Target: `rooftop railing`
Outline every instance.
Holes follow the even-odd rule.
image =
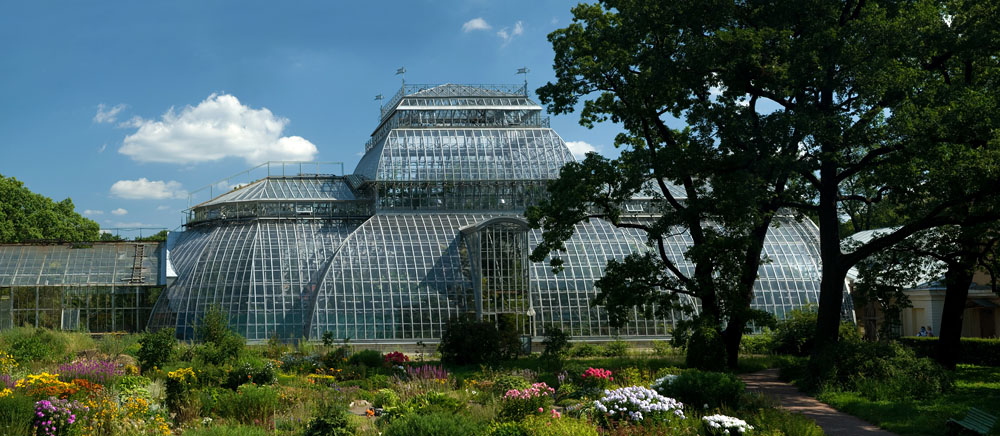
[[[526,84],[515,85],[509,84],[461,84],[454,87],[442,87],[443,84],[404,84],[395,95],[388,100],[386,104],[382,105],[380,109],[380,120],[384,119],[400,101],[404,97],[418,92],[440,87],[439,93],[428,93],[426,97],[476,97],[479,95],[468,95],[464,90],[468,88],[472,88],[495,92],[499,94],[507,94],[528,96]]]
[[[208,191],[208,199],[215,198],[215,192],[225,193],[246,185],[263,177],[294,175],[344,175],[344,163],[328,161],[268,161],[261,164],[192,191],[188,192],[188,207],[194,206],[195,195]],[[339,172],[332,171],[339,165]],[[314,172],[309,172],[314,169]]]

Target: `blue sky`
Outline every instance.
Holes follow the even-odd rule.
[[[0,174],[16,177],[34,191],[59,200],[70,196],[79,210],[105,227],[178,227],[187,204],[186,193],[272,158],[342,161],[351,173],[377,120],[378,104],[373,99],[379,92],[391,97],[401,85],[395,69],[406,66],[408,83],[520,83],[516,68],[527,65],[531,90],[552,79],[553,53],[545,35],[570,23],[572,1],[415,1],[397,2],[239,2],[193,1],[179,2],[2,2],[0,11]],[[591,130],[577,125],[577,114],[552,117],[552,127],[581,151],[589,145],[611,155],[616,127],[608,124]]]

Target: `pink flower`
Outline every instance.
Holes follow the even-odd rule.
[[[541,406],[538,410],[539,413],[543,413],[544,411],[544,410]]]

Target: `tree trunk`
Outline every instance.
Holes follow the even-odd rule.
[[[746,320],[732,319],[723,333],[723,339],[726,351],[727,359],[727,364],[730,369],[735,370],[738,368],[738,363],[741,341],[746,324]]]
[[[823,184],[820,189],[819,209],[820,251],[822,270],[819,304],[815,339],[810,362],[810,367],[814,374],[819,374],[822,368],[828,364],[826,351],[834,346],[838,340],[844,284],[847,270],[842,266],[842,254],[840,246],[840,237],[838,211],[838,195],[836,179],[836,167],[831,163],[824,162],[819,174]]]
[[[935,358],[943,366],[948,369],[955,369],[961,351],[960,342],[965,307],[969,288],[972,282],[976,263],[975,257],[972,253],[976,249],[975,245],[963,239],[960,249],[961,254],[955,262],[949,263],[945,276],[946,290],[944,303]]]

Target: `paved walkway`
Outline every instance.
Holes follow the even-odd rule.
[[[793,385],[779,380],[777,369],[769,369],[740,376],[746,384],[747,390],[759,392],[776,400],[782,408],[794,412],[800,413],[813,419],[824,431],[829,436],[852,436],[856,435],[871,436],[897,436],[892,434],[856,417],[838,411],[830,406],[800,392]]]

